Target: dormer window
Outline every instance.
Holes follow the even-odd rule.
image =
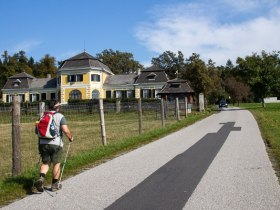
[[[21,83],[22,82],[18,79],[13,82],[13,87],[19,87]]]
[[[157,75],[154,73],[150,73],[147,77],[148,80],[151,81],[155,80]]]
[[[180,84],[176,83],[172,84],[171,83],[170,88],[180,88]]]

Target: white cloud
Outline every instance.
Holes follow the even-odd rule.
[[[56,60],[59,61],[63,61],[72,57],[82,52],[80,51],[82,50],[69,50],[71,51],[67,51],[60,54],[56,56]]]
[[[41,41],[27,40],[25,41],[24,41],[15,45],[13,48],[13,51],[16,53],[22,50],[26,52],[27,53],[28,53],[33,50],[33,48],[37,47],[37,46],[41,45],[42,42]]]
[[[238,56],[242,57],[250,55],[254,52],[260,52],[263,50],[270,52],[280,49],[280,43],[278,38],[280,33],[280,8],[276,1],[262,1],[250,0],[246,1],[242,0],[235,1],[225,0],[216,0],[206,5],[206,1],[201,1],[198,3],[191,3],[168,6],[157,7],[149,12],[155,11],[150,23],[145,22],[138,25],[135,31],[136,38],[150,51],[160,54],[168,50],[175,52],[182,51],[185,57],[189,57],[192,53],[198,53],[206,61],[210,58],[219,65],[225,65],[227,60],[230,59],[234,62]]]

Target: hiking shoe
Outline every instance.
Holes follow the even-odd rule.
[[[41,177],[35,182],[35,186],[38,192],[43,192],[44,190],[43,184],[45,179],[42,177]]]
[[[62,184],[59,183],[59,182],[55,182],[57,183],[52,184],[51,189],[52,191],[56,191],[61,189],[62,188]]]

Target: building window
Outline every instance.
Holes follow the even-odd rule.
[[[68,82],[75,82],[75,75],[68,75]]]
[[[33,102],[41,100],[40,99],[40,94],[30,94],[30,101]]]
[[[22,82],[18,79],[14,81],[13,84],[14,87],[19,87],[21,83]]]
[[[172,83],[174,84],[170,84],[170,88],[180,88],[181,85],[177,83]]]
[[[74,90],[70,92],[69,97],[71,99],[81,99],[82,97],[82,95],[80,91],[78,90]]]
[[[50,95],[51,99],[56,99],[56,93],[51,93]]]
[[[150,90],[148,89],[143,89],[142,92],[142,98],[150,98],[151,97]]]
[[[157,75],[154,73],[150,73],[147,77],[148,80],[150,81],[154,81],[155,80]]]
[[[19,98],[20,102],[24,102],[25,100],[25,95],[23,94],[19,94]]]
[[[134,91],[132,90],[128,90],[127,93],[127,98],[133,98],[134,96]]]
[[[41,93],[41,99],[42,101],[46,100],[46,93]]]
[[[160,89],[156,89],[154,90],[155,92],[155,98],[159,98],[161,97],[157,94],[160,92]]]
[[[91,81],[100,82],[100,75],[96,74],[92,74],[91,77]]]
[[[75,75],[68,75],[68,82],[82,82],[83,80],[83,75],[81,74],[77,74]]]
[[[76,74],[76,81],[78,82],[82,82],[83,80],[83,75],[82,74],[78,74],[77,76]]]
[[[13,98],[12,99],[12,95],[6,95],[6,102],[8,103],[12,102]]]
[[[115,91],[116,97],[117,98],[122,98],[122,91],[121,90],[117,90]]]
[[[107,91],[106,92],[106,98],[111,98],[112,97],[111,94],[111,90]]]
[[[92,93],[92,99],[99,99],[99,95],[100,95],[98,90],[93,90]]]

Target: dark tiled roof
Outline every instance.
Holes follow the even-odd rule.
[[[57,86],[57,79],[55,78],[40,78],[36,79],[33,79],[31,83],[31,88],[56,88]]]
[[[164,71],[164,69],[162,69],[159,67],[155,65],[152,66],[147,68],[143,70],[142,69],[142,73],[144,71]]]
[[[24,72],[17,74],[10,77],[9,77],[3,88],[4,89],[29,89],[30,87],[30,85],[33,79],[35,79],[35,77],[34,77],[29,74],[25,72]]]
[[[130,84],[134,84],[136,76],[135,74],[124,74],[122,75],[113,75],[107,76],[106,81],[105,79],[104,85],[121,85]]]
[[[153,67],[147,68],[144,70],[142,70],[137,80],[136,79],[136,83],[140,84],[141,83],[163,83],[168,81],[168,78],[164,70],[156,66],[151,66]],[[153,77],[154,74],[154,79],[150,79]]]
[[[28,89],[30,88],[30,84],[32,81],[32,79],[30,78],[12,78],[10,77],[5,84],[3,88],[4,89]],[[15,86],[15,83],[18,83],[18,86]]]
[[[76,60],[91,59],[96,59],[96,58],[86,52],[82,52],[84,53],[81,53],[72,57],[66,60]]]
[[[16,78],[14,79],[21,78],[29,78],[33,79],[36,78],[31,75],[25,72],[23,72],[18,74],[17,74],[10,77],[8,77],[13,79]]]
[[[190,93],[194,93],[193,89],[190,87],[186,80],[176,79],[172,79],[174,80],[169,80],[163,88],[158,94],[179,94]]]
[[[8,79],[6,83],[3,88],[4,90],[7,89],[15,89],[13,90],[20,89],[27,89],[46,88],[55,88],[57,87],[57,83],[56,78],[36,78],[24,72],[23,73],[17,74],[10,77]],[[17,84],[19,85],[14,85]]]
[[[81,53],[64,61],[63,62],[60,66],[58,70],[72,69],[85,68],[95,68],[106,71],[107,72],[113,74],[109,67],[96,58],[85,52],[84,52],[82,53]]]

